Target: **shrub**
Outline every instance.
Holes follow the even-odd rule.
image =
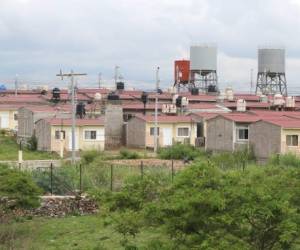
[[[120,158],[123,159],[139,159],[140,157],[138,153],[134,151],[131,151],[127,149],[121,149],[120,152]]]
[[[0,165],[0,198],[7,198],[10,202],[3,204],[4,208],[5,209],[26,208],[24,209],[33,208],[39,206],[39,195],[41,194],[41,190],[38,187],[33,181],[31,177],[27,174],[18,170],[12,169],[5,165]]]
[[[29,140],[28,139],[27,145],[28,149],[32,151],[36,151],[37,149],[37,137],[34,135],[33,134]]]
[[[299,167],[300,167],[300,159],[297,155],[292,153],[287,153],[289,154],[279,155],[280,154],[271,156],[268,162],[270,165],[279,166]]]
[[[204,152],[190,145],[184,144],[179,144],[179,143],[172,146],[165,148],[161,148],[158,153],[159,157],[159,158],[164,159],[181,159],[181,160],[185,159],[189,160],[193,160],[198,157],[202,157],[206,154]]]
[[[83,154],[81,155],[83,163],[89,164],[93,162],[100,154],[100,152],[95,150],[92,150],[88,151],[83,152]]]

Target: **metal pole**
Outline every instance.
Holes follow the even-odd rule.
[[[174,160],[172,160],[171,163],[171,170],[172,178],[172,182],[173,184],[174,174]]]
[[[141,167],[140,171],[141,169],[141,178],[143,179],[144,172],[143,174],[144,170],[143,169],[143,161],[141,161],[140,169]]]
[[[72,164],[75,164],[75,156],[76,158],[75,151],[75,135],[76,119],[76,115],[75,98],[75,91],[73,70],[71,70],[71,92],[72,112]]]
[[[158,145],[158,114],[158,97],[159,81],[159,67],[157,67],[156,74],[156,85],[155,102],[155,120],[154,137],[154,152],[157,153]]]
[[[80,170],[79,168],[80,172],[80,194],[82,194],[82,190],[83,192],[82,187],[82,165],[80,164],[79,166]]]
[[[101,84],[101,78],[102,74],[100,72],[98,75],[98,86],[100,90]]]
[[[53,194],[53,163],[51,163],[50,166],[50,190],[52,196]]]
[[[111,165],[111,183],[110,188],[112,192],[113,190],[113,165]]]

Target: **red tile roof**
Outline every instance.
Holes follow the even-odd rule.
[[[182,115],[178,116],[177,115],[171,116],[163,115],[159,115],[158,118],[158,123],[188,123],[193,121],[193,118],[190,116],[186,116]],[[143,120],[147,122],[155,122],[155,117],[152,115],[137,115],[136,117]]]
[[[264,121],[272,124],[277,125],[283,128],[294,129],[300,129],[300,119],[292,119],[287,117],[283,118],[284,117],[280,118],[264,118],[259,120]]]
[[[231,113],[217,114],[219,115],[215,117],[222,117],[229,120],[236,122],[238,122],[251,123],[259,120],[260,118],[257,116],[252,114],[246,113],[241,113],[235,112],[237,113]],[[213,117],[214,118],[209,118],[211,119],[215,118]]]
[[[104,117],[100,117],[102,118],[94,119],[76,119],[76,126],[91,126],[104,125]],[[61,126],[59,125],[67,126],[71,126],[72,124],[72,119],[68,119],[52,118],[46,118],[42,120],[44,120],[50,124],[54,126]]]
[[[215,113],[199,112],[195,112],[194,114],[194,112],[190,115],[195,115],[202,118],[206,119],[210,119],[219,115],[221,113]]]
[[[45,103],[45,101],[42,97],[41,95],[17,95],[19,96],[12,95],[9,95],[5,96],[0,96],[0,103],[6,103],[4,104],[15,103],[20,103],[24,104],[29,103]]]

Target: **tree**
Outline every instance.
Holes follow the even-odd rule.
[[[12,169],[5,165],[0,165],[0,199],[2,208],[7,209],[23,208],[25,209],[37,207],[39,206],[39,196],[41,193],[41,191],[33,181],[29,175],[25,173],[18,170]]]
[[[223,171],[212,165],[199,163],[179,174],[172,189],[166,194],[160,206],[168,234],[182,244],[203,249],[290,249],[299,234],[299,207],[297,203],[297,199],[299,184],[299,170],[270,167],[266,168],[253,168],[242,171],[235,170]]]

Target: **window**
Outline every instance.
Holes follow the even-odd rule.
[[[55,133],[55,139],[59,140],[60,139],[65,139],[65,131],[63,130],[56,130]],[[62,138],[60,137],[61,135],[62,133]]]
[[[248,140],[248,127],[237,127],[236,131],[237,133],[237,141],[244,141]]]
[[[287,135],[286,138],[286,145],[289,146],[298,146],[298,135]]]
[[[178,128],[177,131],[177,136],[180,137],[188,137],[189,135],[189,128],[187,127],[180,127],[182,128]]]
[[[154,136],[155,132],[155,127],[151,127],[150,130],[150,135],[153,136]],[[159,127],[157,127],[157,135],[159,135]]]
[[[96,140],[97,136],[97,132],[95,130],[89,131],[88,130],[86,131],[85,132],[84,136],[85,140]]]
[[[17,121],[18,119],[18,117],[17,113],[14,113],[14,120]]]

